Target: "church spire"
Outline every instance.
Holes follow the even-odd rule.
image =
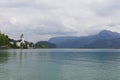
[[[24,39],[24,35],[22,34],[21,33],[20,39],[22,43],[25,43]]]
[[[25,37],[23,36],[25,35],[21,34],[20,39],[23,40],[21,39]]]

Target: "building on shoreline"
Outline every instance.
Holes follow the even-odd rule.
[[[24,35],[22,34],[21,34],[20,38],[21,39],[16,41],[16,46],[21,47],[24,45],[25,45]]]
[[[27,41],[25,41],[23,33],[22,35],[21,33],[20,38],[19,40],[10,39],[10,44],[13,45],[13,48],[30,48],[30,43]]]

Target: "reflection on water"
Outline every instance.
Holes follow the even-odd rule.
[[[0,50],[0,80],[120,80],[120,50],[114,49],[113,50],[107,49],[103,50],[97,49],[34,49],[28,50],[30,49],[25,50],[23,49],[19,49],[17,50]]]
[[[8,54],[6,52],[2,51],[1,50],[0,57],[0,64],[5,63],[7,62],[8,58]]]

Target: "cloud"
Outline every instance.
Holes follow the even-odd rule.
[[[99,1],[97,3],[97,0],[94,4],[93,6],[92,4],[92,9],[94,9],[94,10],[98,15],[103,16],[110,16],[120,9],[120,1],[118,0],[103,0]]]
[[[120,1],[118,0],[10,0],[12,1],[6,0],[1,0],[0,3],[0,25],[1,31],[7,34],[11,37],[17,39],[18,39],[20,34],[23,33],[26,35],[26,39],[31,40],[29,41],[46,40],[50,38],[50,37],[57,36],[80,36],[92,34],[100,30],[104,29],[108,29],[112,30],[117,31],[119,32],[120,10]]]

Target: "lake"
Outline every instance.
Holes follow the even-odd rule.
[[[0,50],[0,80],[120,80],[120,49],[12,49],[10,50]]]

